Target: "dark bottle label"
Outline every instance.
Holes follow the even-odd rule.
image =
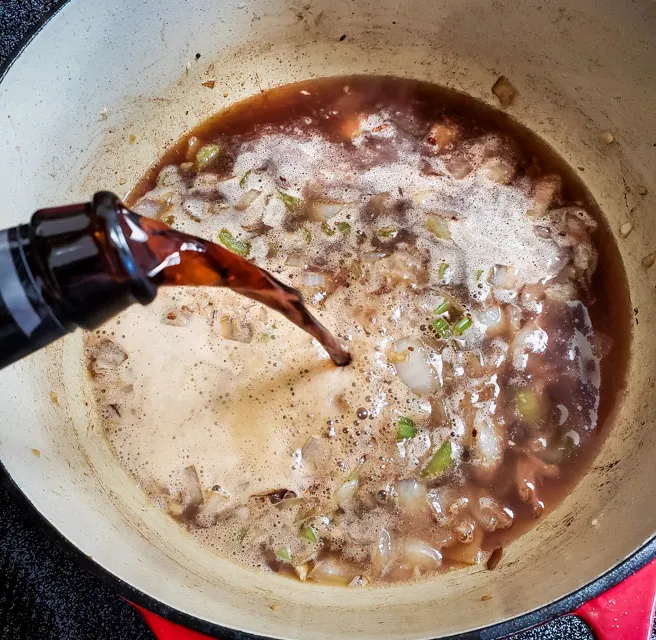
[[[0,369],[37,350],[66,334],[69,329],[63,325],[43,298],[39,284],[35,281],[27,262],[20,237],[27,234],[19,234],[19,227],[0,231]]]

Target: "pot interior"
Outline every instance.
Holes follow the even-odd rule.
[[[656,531],[656,512],[649,508],[656,479],[655,379],[656,345],[649,323],[656,313],[656,267],[649,268],[643,259],[656,250],[656,123],[651,108],[656,90],[656,8],[646,0],[629,5],[613,0],[577,0],[565,7],[529,1],[520,10],[510,1],[419,3],[320,1],[307,4],[270,0],[245,3],[163,0],[156,2],[73,0],[59,12],[13,64],[0,85],[0,166],[5,204],[0,214],[2,228],[22,222],[38,207],[88,199],[95,190],[110,189],[122,195],[180,134],[216,111],[259,90],[310,77],[358,73],[389,74],[426,80],[454,88],[493,104],[492,85],[500,73],[509,77],[520,93],[511,115],[541,136],[574,167],[581,167],[582,176],[616,233],[636,314],[628,382],[612,428],[591,470],[557,509],[504,551],[504,560],[494,572],[481,567],[453,572],[423,584],[356,590],[311,586],[241,568],[197,546],[189,536],[150,503],[114,459],[99,428],[83,360],[79,333],[2,372],[0,457],[14,480],[52,525],[101,566],[144,593],[183,612],[220,625],[275,637],[427,638],[444,636],[483,627],[534,610],[590,582],[642,546]],[[619,228],[631,221],[632,233],[621,238]],[[612,131],[612,145],[601,139],[603,131]],[[217,81],[214,90],[202,85],[209,78]]]

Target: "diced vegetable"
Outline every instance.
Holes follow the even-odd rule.
[[[199,478],[197,471],[194,464],[183,469],[182,474],[182,490],[181,490],[183,505],[186,507],[193,506],[197,506],[203,503],[203,496]]]
[[[397,484],[396,488],[398,496],[399,504],[405,509],[412,512],[420,512],[428,507],[427,498],[427,488],[425,484],[412,478],[402,480]]]
[[[453,332],[460,336],[469,328],[470,328],[473,322],[471,317],[467,316],[458,320],[453,326]]]
[[[292,554],[290,549],[288,546],[278,547],[275,552],[275,556],[280,560],[286,562],[291,562],[292,558]]]
[[[253,171],[249,169],[242,177],[239,182],[240,187],[245,187],[247,180],[249,176],[252,172]]]
[[[303,227],[303,231],[305,242],[305,243],[309,245],[311,243],[312,239],[312,235],[310,231],[307,227]]]
[[[222,148],[217,144],[208,144],[200,148],[196,154],[195,161],[195,167],[196,171],[201,172],[213,164],[222,154]]]
[[[299,565],[294,567],[294,569],[300,581],[304,581],[307,579],[308,575],[308,565],[306,564],[302,564],[304,565]]]
[[[300,208],[303,201],[299,198],[290,194],[278,191],[279,196],[286,208],[288,212],[293,213],[297,212]]]
[[[431,323],[431,328],[436,335],[443,339],[448,339],[451,335],[451,330],[449,325],[446,319],[440,316],[434,319]]]
[[[285,262],[285,266],[295,267],[299,268],[304,266],[305,260],[302,255],[295,253],[291,253],[287,258]]]
[[[327,222],[323,222],[321,227],[322,231],[326,236],[330,237],[334,236],[336,232],[335,228],[330,227]]]
[[[448,470],[452,463],[452,445],[450,441],[445,441],[433,455],[427,464],[422,470],[420,475],[424,478],[435,478]]]
[[[422,190],[413,193],[410,197],[413,203],[417,206],[421,206],[434,192],[430,190]]]
[[[517,283],[517,272],[514,267],[505,265],[494,265],[490,279],[490,283],[495,287],[502,289],[513,289]]]
[[[315,202],[312,208],[313,217],[321,221],[326,222],[335,216],[344,208],[345,204],[343,203],[319,202]]]
[[[539,421],[542,416],[542,404],[536,392],[525,387],[524,389],[518,390],[515,396],[515,405],[518,412],[524,421],[529,422],[534,422]]]
[[[351,499],[355,496],[358,490],[359,480],[357,477],[353,477],[342,484],[335,492],[334,497],[337,504],[341,507],[347,503]]]
[[[374,573],[380,576],[384,575],[388,570],[393,559],[392,540],[388,531],[382,528],[378,539],[373,547],[371,555],[371,562]]]
[[[347,586],[357,574],[356,570],[342,561],[332,557],[329,557],[316,563],[308,575],[308,578],[319,583]]]
[[[311,543],[317,543],[318,539],[316,535],[315,530],[310,526],[306,526],[301,529],[299,535],[306,540]]]
[[[441,315],[449,311],[450,306],[448,301],[444,300],[434,309],[433,313],[436,315]]]
[[[320,287],[326,285],[326,278],[324,274],[319,272],[311,271],[306,271],[303,276],[303,285],[310,287]]]
[[[239,199],[235,205],[235,209],[238,211],[244,211],[261,195],[261,191],[254,189],[250,189]]]
[[[92,375],[99,375],[104,372],[118,369],[128,358],[128,354],[118,345],[111,340],[106,338],[101,341],[96,351],[90,359],[89,369]]]
[[[425,224],[426,229],[437,237],[446,240],[451,239],[451,233],[447,221],[437,216],[430,215],[426,217]]]
[[[409,418],[405,416],[401,416],[397,421],[397,425],[396,440],[399,441],[412,438],[417,434],[417,429],[413,421]]]
[[[443,281],[446,279],[447,273],[450,266],[448,263],[440,263],[439,267],[438,268],[438,278]]]
[[[338,222],[335,226],[341,233],[345,235],[349,235],[351,231],[351,225],[347,222]]]
[[[398,234],[400,230],[396,227],[384,227],[386,228],[377,229],[375,232],[376,236],[383,239],[394,239]]]
[[[423,540],[410,538],[404,542],[402,552],[403,564],[407,565],[411,568],[417,567],[424,570],[433,570],[440,566],[442,559],[442,555],[439,550],[433,547]]]
[[[219,234],[219,241],[229,250],[243,257],[248,257],[250,253],[251,247],[249,242],[236,239],[228,229],[222,228]]]
[[[484,272],[483,268],[476,271],[476,273],[475,278],[477,282],[480,282]]]
[[[402,380],[414,393],[419,395],[428,394],[438,389],[440,384],[438,376],[430,361],[426,350],[420,341],[415,339],[405,338],[397,341],[394,345],[393,352],[389,355],[394,355],[393,365]]]

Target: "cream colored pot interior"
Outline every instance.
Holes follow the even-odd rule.
[[[584,167],[583,177],[615,229],[641,323],[635,326],[629,384],[613,430],[592,470],[557,510],[507,550],[497,571],[473,567],[417,586],[351,590],[306,585],[238,568],[198,547],[183,531],[150,505],[113,459],[98,428],[81,357],[81,335],[76,335],[1,373],[0,457],[15,481],[47,519],[65,536],[106,569],[152,597],[199,618],[262,635],[295,638],[432,638],[488,625],[542,606],[589,582],[632,553],[655,533],[656,431],[655,369],[656,267],[648,268],[641,261],[656,249],[656,5],[649,0],[574,0],[568,3],[500,0],[377,1],[180,0],[83,0],[68,3],[17,59],[0,86],[0,227],[23,222],[38,207],[88,199],[97,188],[124,192],[176,137],[208,115],[258,90],[309,77],[349,73],[391,74],[435,81],[493,103],[490,87],[500,73],[509,77],[520,93],[512,114],[547,140],[575,167]],[[627,238],[620,238],[619,227],[629,221],[635,226]],[[611,130],[616,142],[605,145],[599,134]],[[217,81],[214,90],[200,85],[209,78]],[[648,188],[647,196],[637,194],[637,184]]]

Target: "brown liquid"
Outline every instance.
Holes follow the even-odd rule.
[[[132,248],[140,265],[147,269],[149,275],[158,285],[179,286],[212,286],[227,287],[278,312],[319,341],[337,366],[344,366],[350,363],[350,355],[330,332],[308,311],[299,292],[279,281],[266,271],[252,264],[238,255],[218,245],[200,238],[176,231],[160,221],[140,216],[125,209],[125,216],[148,236],[145,244],[134,242]],[[129,238],[130,229],[126,229]]]
[[[512,140],[518,176],[533,180],[554,173],[562,178],[561,205],[583,206],[600,224],[592,237],[599,256],[599,265],[594,273],[586,302],[595,330],[612,338],[611,351],[601,360],[601,393],[597,429],[581,433],[583,445],[560,466],[558,478],[548,479],[539,489],[547,513],[568,493],[592,462],[610,426],[624,387],[631,336],[630,303],[626,278],[612,232],[595,202],[578,175],[546,143],[505,114],[464,95],[426,83],[398,78],[357,76],[307,81],[269,91],[237,104],[209,119],[170,148],[130,194],[129,203],[134,204],[156,184],[156,178],[163,167],[189,161],[187,140],[193,135],[206,142],[219,140],[226,148],[225,164],[216,169],[223,179],[233,174],[232,161],[239,155],[242,145],[273,131],[295,136],[297,127],[305,135],[319,135],[330,141],[343,144],[343,126],[349,117],[377,112],[383,106],[398,116],[398,124],[414,149],[421,148],[421,141],[430,123],[443,119],[461,126],[463,142],[487,133],[502,135]],[[172,231],[166,225],[142,218],[138,224],[150,235],[157,230],[161,252],[155,254],[163,259],[179,250],[181,241],[191,242],[190,251],[180,253],[183,263],[167,267],[163,284],[205,284],[231,287],[284,313],[292,306],[299,315],[290,318],[307,331],[307,317],[324,337],[326,332],[305,310],[297,293],[244,260],[216,245]],[[509,452],[494,480],[477,480],[479,484],[502,496],[516,516],[512,528],[486,534],[482,549],[489,551],[508,543],[535,523],[531,507],[510,490],[517,460],[515,454]],[[243,271],[234,271],[248,283],[279,287],[279,306],[273,306],[261,290],[244,292],[240,283],[223,276],[219,266],[225,259],[250,269],[253,280]],[[549,382],[555,398],[568,395],[567,379]],[[295,175],[282,174],[279,178],[281,191],[288,184],[298,187]],[[430,540],[432,522],[422,533]],[[413,236],[402,237],[398,239],[413,245]],[[381,164],[390,159],[380,156]],[[341,356],[348,355],[339,347]]]

